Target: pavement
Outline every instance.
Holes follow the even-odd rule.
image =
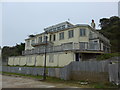
[[[19,77],[11,76],[2,75],[2,88],[79,88],[77,87],[65,85],[61,83],[59,84],[53,83],[49,83],[41,81],[36,80],[23,77]]]

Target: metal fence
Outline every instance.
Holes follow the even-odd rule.
[[[120,70],[118,68],[120,65],[117,64],[119,63],[111,64],[109,63],[112,62],[107,60],[105,61],[84,61],[76,62],[72,62],[68,65],[62,68],[47,68],[47,75],[53,77],[55,77],[66,80],[85,80],[99,82],[113,82],[118,85],[119,83],[120,85]],[[19,66],[17,67],[3,66],[2,69],[3,72],[7,72],[18,73],[29,75],[43,75],[43,68],[37,67],[19,67]]]
[[[109,64],[109,81],[116,84],[117,85],[119,85],[120,83],[120,69],[118,69],[120,66],[120,64],[116,63],[114,64]]]

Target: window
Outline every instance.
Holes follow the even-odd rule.
[[[64,26],[63,24],[62,29],[65,29],[65,25]]]
[[[86,36],[86,29],[80,29],[80,36]]]
[[[68,25],[66,26],[69,28],[72,26]]]
[[[57,40],[56,39],[55,33],[53,36],[53,41]]]
[[[52,31],[52,29],[48,30],[51,31]]]
[[[49,57],[49,62],[52,63],[54,62],[54,54],[50,54]]]
[[[74,32],[75,31],[71,30],[69,31],[68,32],[68,38],[70,38],[74,37]]]
[[[62,33],[59,33],[59,40],[65,39],[64,38],[64,32],[60,32]]]
[[[93,37],[92,32],[90,32],[89,35],[90,39],[94,38]]]
[[[47,36],[44,36],[44,41],[48,40],[47,39]]]
[[[34,44],[35,42],[35,40],[33,39],[31,44]]]
[[[56,30],[61,30],[61,26],[56,28],[58,29]]]
[[[56,28],[53,28],[53,31],[56,31]]]
[[[94,41],[95,45],[98,41]]]
[[[39,41],[37,42],[42,42],[42,37],[39,37]]]
[[[27,41],[27,46],[30,46],[30,41]]]

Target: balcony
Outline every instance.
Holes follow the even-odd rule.
[[[108,39],[98,32],[96,33],[98,34],[89,34],[89,39],[97,39],[98,38],[106,42],[106,43],[110,44],[110,41]]]
[[[101,51],[100,48],[100,44],[98,43],[66,43],[68,44],[64,44],[57,46],[49,46],[47,45],[46,51],[47,53],[54,52],[69,51],[94,51],[92,52],[97,51]],[[39,54],[46,52],[45,51],[45,46],[41,46],[41,47],[30,50],[26,50],[22,52],[22,55]]]
[[[89,38],[90,39],[97,39],[98,37],[98,36],[94,34],[95,35],[91,35],[90,33]]]

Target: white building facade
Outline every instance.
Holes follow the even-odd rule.
[[[54,25],[44,29],[44,32],[40,34],[34,35],[30,35],[29,38],[25,39],[25,51],[21,52],[23,56],[18,57],[14,57],[14,59],[13,61],[13,57],[10,57],[9,63],[10,65],[14,64],[14,61],[18,63],[14,65],[21,65],[19,64],[23,65],[22,63],[23,61],[24,65],[33,65],[33,64],[29,64],[29,62],[34,62],[35,67],[36,66],[42,66],[44,65],[45,51],[47,54],[46,53],[47,62],[47,66],[63,66],[67,65],[71,62],[74,61],[78,61],[91,59],[97,57],[95,56],[104,53],[109,53],[110,51],[110,41],[96,30],[90,26],[85,24],[80,24],[74,25],[69,22],[66,21],[59,24]]]

